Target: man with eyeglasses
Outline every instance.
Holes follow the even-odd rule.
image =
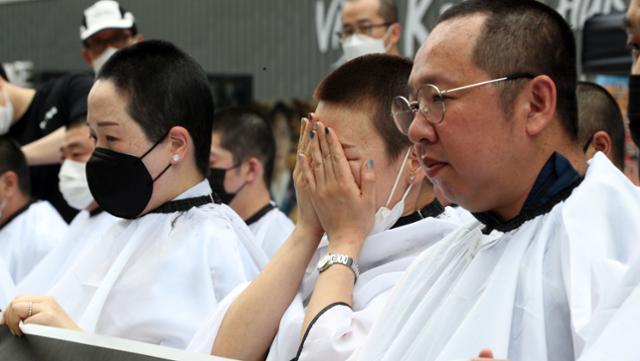
[[[84,60],[94,71],[96,75],[109,58],[112,55],[119,49],[135,44],[143,39],[142,35],[138,33],[133,14],[125,9],[117,2],[113,0],[100,0],[85,10],[83,14],[83,19],[80,28],[80,35],[83,45],[82,56]]]
[[[359,56],[375,53],[386,53],[392,55],[400,55],[398,44],[401,34],[401,26],[398,21],[398,11],[394,0],[346,0],[343,6],[342,13],[342,28],[338,35],[341,40],[345,60],[348,61]]]
[[[364,344],[351,360],[459,360],[477,357],[517,360],[570,360],[597,355],[591,352],[597,347],[599,359],[619,359],[620,351],[608,340],[599,339],[602,331],[616,322],[603,322],[611,311],[615,311],[629,288],[619,287],[622,282],[630,283],[632,291],[638,281],[622,278],[632,255],[638,250],[640,191],[600,152],[588,164],[577,138],[576,61],[575,41],[570,27],[556,11],[535,0],[468,0],[446,10],[416,56],[409,81],[412,95],[408,99],[397,98],[391,109],[398,128],[409,137],[429,179],[447,198],[472,212],[477,220],[461,227],[419,256],[397,284]],[[343,237],[357,243],[357,232],[344,228]],[[610,286],[622,291],[611,295]]]

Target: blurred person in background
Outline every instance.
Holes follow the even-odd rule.
[[[214,120],[212,132],[211,151],[209,162],[209,181],[214,193],[221,197],[222,202],[230,206],[245,221],[256,237],[258,243],[269,257],[273,256],[281,245],[288,237],[293,228],[293,224],[287,216],[281,212],[272,200],[269,192],[274,166],[274,160],[276,149],[274,135],[265,117],[256,111],[247,108],[233,107],[217,111]]]
[[[386,53],[392,55],[400,55],[398,47],[402,30],[398,16],[398,10],[395,0],[346,0],[343,5],[342,12],[342,28],[338,35],[341,41],[345,62],[359,56],[376,53]]]
[[[631,51],[633,63],[629,80],[628,115],[629,121],[629,128],[632,138],[636,145],[640,148],[640,63],[639,59],[640,53],[640,0],[631,0],[625,18],[625,26],[627,34],[627,45]]]
[[[65,134],[65,127],[72,123],[86,120],[86,97],[93,83],[93,76],[85,72],[67,74],[61,77],[46,82],[35,89],[20,88],[0,79],[0,108],[3,102],[2,98],[9,99],[13,109],[13,116],[6,111],[0,117],[0,134],[6,133],[21,144],[29,165],[32,166],[31,173],[33,196],[50,201],[68,223],[78,212],[65,202],[57,186],[57,178],[60,168],[61,155],[60,150]],[[138,33],[133,15],[122,8],[115,0],[100,0],[84,11],[80,31],[80,37],[83,45],[82,56],[85,62],[97,73],[101,67],[116,50],[133,44],[143,39]]]
[[[598,151],[603,152],[618,169],[624,172],[625,138],[624,120],[618,104],[610,93],[600,85],[593,83],[580,81],[577,87],[578,111],[578,142],[582,145],[587,159],[591,159]]]
[[[48,292],[68,266],[82,250],[100,240],[109,227],[118,219],[100,208],[91,194],[86,175],[86,165],[95,149],[95,141],[91,136],[89,127],[85,120],[70,124],[66,129],[64,142],[62,146],[63,162],[59,174],[59,188],[66,202],[71,206],[80,211],[72,221],[63,242],[52,250],[23,281],[17,285],[19,294],[44,294]]]
[[[24,156],[18,144],[13,140],[5,135],[0,137],[0,256],[7,268],[15,284],[21,282],[47,254],[52,249],[61,243],[67,232],[68,226],[51,205],[45,201],[38,201],[32,197],[30,189],[29,169]]]

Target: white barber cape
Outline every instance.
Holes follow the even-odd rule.
[[[359,260],[360,275],[353,291],[353,309],[343,305],[335,305],[326,309],[314,322],[305,338],[299,360],[344,360],[364,341],[374,321],[378,316],[390,291],[405,270],[417,255],[444,237],[459,226],[447,217],[442,218],[426,218],[408,225],[385,231],[368,237],[365,242]],[[267,360],[290,360],[296,357],[301,343],[301,336],[306,306],[313,290],[318,276],[316,265],[319,259],[327,253],[328,244],[324,238],[309,265],[299,292],[281,319],[279,330],[272,344]],[[239,287],[223,301],[217,311],[211,315],[187,349],[196,352],[209,353],[227,309],[248,285]]]
[[[16,293],[16,288],[12,278],[7,267],[4,262],[0,257],[0,309],[4,309],[9,302],[15,297]]]
[[[81,251],[86,247],[91,247],[94,243],[99,242],[108,229],[119,219],[104,211],[92,216],[88,211],[84,210],[76,215],[69,226],[68,232],[63,242],[50,251],[34,269],[17,286],[18,295],[27,295],[44,294],[48,293],[60,277]]]
[[[0,257],[4,262],[15,284],[19,284],[49,252],[63,241],[67,234],[68,226],[55,209],[47,201],[38,201],[31,204],[19,214],[17,215],[0,229]]]
[[[257,242],[269,258],[273,257],[277,251],[291,233],[294,227],[293,222],[272,203],[273,208],[257,220],[249,224],[249,227],[254,234]]]
[[[220,300],[237,285],[253,279],[266,262],[266,257],[256,244],[251,232],[237,214],[225,205],[211,203],[184,211],[168,213],[150,213],[134,220],[120,220],[107,230],[101,240],[82,250],[50,292],[77,324],[86,332],[108,335],[184,349],[205,317],[215,308]],[[211,195],[211,190],[208,181],[204,180],[175,199],[182,199]]]
[[[494,232],[487,236],[481,234],[482,224],[476,222],[461,228],[421,255],[412,265],[398,284],[366,341],[352,359],[360,360],[431,361],[467,360],[476,356],[482,348],[491,348],[496,358],[514,360],[574,360],[581,356],[589,339],[596,309],[618,279],[640,241],[640,192],[609,161],[603,154],[599,153],[591,160],[584,179],[565,201],[557,204],[547,213],[531,219],[513,231],[504,233]]]

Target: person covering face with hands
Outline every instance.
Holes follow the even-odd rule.
[[[300,209],[296,228],[271,261],[252,284],[238,289],[222,303],[193,341],[189,349],[242,360],[322,359],[345,360],[362,341],[398,276],[416,255],[455,228],[458,220],[450,209],[445,210],[434,197],[434,190],[421,173],[417,159],[412,155],[408,140],[396,130],[388,111],[394,92],[407,92],[406,82],[411,64],[407,59],[376,53],[347,63],[327,76],[316,89],[315,95],[319,102],[316,112],[303,119],[298,147],[299,155],[293,175]],[[430,231],[415,232],[420,223]]]

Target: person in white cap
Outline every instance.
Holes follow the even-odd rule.
[[[97,74],[101,68],[106,62],[117,50],[136,43],[142,40],[143,36],[138,33],[133,14],[125,10],[117,1],[111,0],[100,0],[85,10],[83,14],[83,19],[80,28],[80,35],[83,45],[82,56],[84,60],[94,71]]]

